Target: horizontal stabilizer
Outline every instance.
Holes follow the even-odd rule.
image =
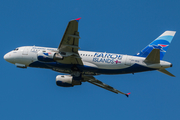
[[[144,62],[151,63],[160,63],[160,49],[153,49],[146,58]]]
[[[158,71],[170,76],[175,77],[175,76],[166,70],[164,69],[159,69]]]

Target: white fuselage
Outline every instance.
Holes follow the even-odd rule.
[[[162,69],[171,67],[172,65],[171,63],[164,61],[161,60],[160,63],[156,64],[148,64],[144,62],[145,58],[143,57],[132,56],[130,55],[116,54],[110,53],[100,52],[80,51],[79,49],[79,56],[81,57],[83,64],[83,66],[77,66],[82,72],[84,74],[94,75],[99,74],[121,74],[130,73],[141,72],[145,71]],[[72,67],[71,65],[67,65],[60,62],[62,61],[58,61],[58,63],[54,62],[45,62],[39,61],[37,57],[39,53],[47,53],[51,54],[51,52],[58,52],[57,48],[40,47],[34,46],[23,46],[25,47],[20,47],[12,51],[11,51],[4,55],[4,59],[9,62],[16,65],[18,67],[33,67],[48,68],[59,72],[68,73],[70,74],[71,72],[70,68]]]

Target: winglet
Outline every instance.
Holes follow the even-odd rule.
[[[130,96],[128,95],[132,93],[128,93],[124,94],[128,97]]]
[[[79,21],[81,18],[82,17],[75,19],[78,23]]]

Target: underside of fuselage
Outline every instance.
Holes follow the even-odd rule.
[[[75,66],[71,64],[63,64],[56,62],[41,62],[37,61],[32,63],[28,66],[30,67],[43,68],[47,69],[51,69],[58,72],[70,74],[73,72],[74,67],[77,67],[75,68],[83,74],[81,75],[91,75],[108,74],[124,74],[133,73],[149,71],[155,70],[157,69],[150,68],[137,64],[135,64],[126,68],[120,69],[105,69],[95,68],[90,66],[82,65],[77,65]]]

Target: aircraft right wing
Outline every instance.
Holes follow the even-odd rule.
[[[98,80],[92,76],[84,76],[84,80],[95,85],[110,91],[115,93],[118,94],[119,93],[127,96],[128,97],[130,93],[124,93],[106,84]]]

